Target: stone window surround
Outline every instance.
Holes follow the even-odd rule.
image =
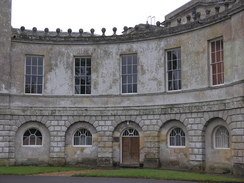
[[[181,129],[183,128],[175,127],[173,128],[171,128],[168,134],[168,146],[171,148],[180,147],[185,148],[185,141],[186,136],[184,130]],[[185,136],[180,136],[180,145],[175,144],[177,145],[171,145],[171,141],[170,138],[171,140],[173,130],[177,130],[176,129],[182,130],[180,131],[180,135],[183,131],[184,135]],[[183,142],[184,140],[184,144]],[[184,145],[182,145],[183,143]]]
[[[74,145],[74,138],[73,138],[75,133],[76,133],[77,130],[81,129],[85,129],[89,131],[91,133],[92,137],[92,141],[93,143],[94,134],[98,133],[97,132],[94,126],[91,124],[85,121],[78,121],[80,122],[76,122],[69,127],[66,132],[66,145],[72,145],[74,147],[91,147],[95,144],[92,143],[92,145]]]
[[[230,134],[228,130],[225,126],[220,125],[220,126],[215,127],[215,129],[213,131],[213,138],[212,136],[213,140],[213,147],[216,149],[230,149],[230,138],[229,134]],[[227,133],[228,137],[227,136],[228,139],[228,147],[216,147],[216,134],[220,128],[224,128],[228,134]]]
[[[85,128],[79,128],[81,129],[77,129],[74,134],[73,136],[73,140],[72,145],[75,147],[91,147],[92,146],[92,135],[89,130],[88,130]],[[89,136],[85,135],[85,144],[81,144],[75,145],[75,137],[79,137],[74,135],[79,131],[81,130],[85,130],[85,134],[88,133],[90,134],[88,135]],[[91,137],[91,144],[87,144],[88,142],[87,141],[87,137],[90,137]]]
[[[121,55],[121,93],[124,94],[133,94],[137,93],[138,89],[137,82],[138,78],[137,77],[138,72],[137,69],[138,62],[137,61],[137,54],[135,53],[131,53],[133,54],[125,54]],[[131,66],[131,70],[129,73],[128,69],[128,65],[127,58],[130,57],[132,60]],[[133,64],[134,66],[136,62],[136,72],[134,69]],[[131,76],[131,82],[129,82],[129,76]],[[131,84],[131,92],[128,87],[129,86],[130,86]],[[124,91],[123,86],[127,86],[126,87]],[[136,60],[134,62],[134,56]],[[123,69],[125,66],[126,70]],[[126,78],[125,80],[123,79],[124,77]],[[125,64],[124,65],[124,60],[125,62]],[[136,85],[136,89],[135,87]]]
[[[33,95],[39,95],[43,94],[44,82],[44,56],[42,55],[25,55],[25,69],[24,84],[24,93],[30,95],[28,94]],[[36,77],[40,77],[41,75],[42,79],[42,83],[41,81],[42,88],[40,93],[38,92],[38,88],[36,92],[26,92],[26,84],[27,68],[26,70],[27,66],[27,57],[31,57],[42,58],[42,74],[40,75],[37,73],[36,76]],[[31,74],[28,74],[32,77],[33,76],[32,72]],[[37,66],[40,66],[38,64],[38,63],[37,61]],[[37,71],[36,72],[38,72],[38,67],[37,67]],[[32,86],[32,85],[33,84],[29,85]]]
[[[78,57],[79,56],[75,57],[74,70],[74,87],[75,85],[74,89],[75,91],[73,92],[77,95],[84,95],[91,94],[91,60],[91,56],[82,56]],[[79,58],[79,67],[82,67],[82,59],[85,59],[85,65],[83,66],[85,69],[85,75],[84,75],[86,79],[85,78],[85,83],[83,84],[81,84],[81,79],[82,75],[77,75],[75,72],[77,65],[76,67],[76,63],[78,60]],[[82,85],[83,85],[84,89],[84,91],[82,94],[82,91],[80,89]],[[88,84],[87,79],[87,77],[90,77],[90,84]],[[79,83],[78,85],[76,84],[76,80],[78,77],[80,85]],[[87,73],[87,69],[90,68],[90,72],[88,75]],[[79,91],[76,90],[76,87],[79,87]],[[87,64],[89,59],[90,63],[90,64]],[[87,89],[90,88],[90,90]]]
[[[209,40],[209,53],[210,71],[210,80],[211,86],[217,86],[222,85],[224,84],[224,43],[223,37],[218,37],[220,38],[214,38],[216,39]],[[222,53],[223,55],[220,54],[219,57],[221,58],[216,58],[219,56],[215,56],[215,63],[211,63],[213,62],[212,59],[213,54],[216,55],[217,55],[217,53],[215,49],[215,51],[216,52],[212,53],[212,44],[217,42],[220,41],[220,45],[221,47],[222,45],[223,49],[217,50],[218,51],[222,51]],[[219,73],[218,69],[218,65],[216,64],[221,64],[221,67],[223,67]],[[214,73],[213,69],[213,65],[216,65],[216,70]],[[217,75],[215,79],[214,81],[213,76],[214,74],[218,74]],[[219,74],[222,80],[223,81],[218,81]]]
[[[43,141],[43,136],[41,132],[42,131],[36,128],[28,128],[24,133],[22,137],[23,137],[22,140],[22,146],[24,147],[28,146],[26,147],[40,147],[44,144],[42,143]],[[35,144],[28,144],[24,144],[24,134],[28,131],[30,130],[36,130],[35,134],[31,133],[29,136],[29,137],[33,135],[35,135]],[[41,145],[37,145],[36,143],[38,142],[36,142],[38,137],[41,137]],[[42,136],[37,136],[36,134],[38,131],[41,135]],[[28,142],[29,143],[29,139]]]
[[[170,60],[169,62],[168,54],[171,52],[175,51],[179,52],[180,56],[181,57],[181,48],[179,47],[177,48],[167,49],[166,52],[166,63],[165,61],[166,65],[166,85],[167,91],[171,92],[172,91],[178,91],[182,89],[182,84],[181,73],[181,58],[178,58],[176,59],[177,63],[176,69],[173,68],[173,60]],[[172,87],[170,90],[169,83],[169,72],[172,72],[172,76],[171,80],[172,78],[171,82],[173,82],[177,81],[177,86],[175,89],[172,83],[171,87]],[[174,74],[174,70],[175,71],[179,72],[180,76],[178,79],[178,75],[177,73],[176,78],[173,78]],[[172,63],[170,70],[169,71],[168,62]],[[180,61],[180,64],[178,64],[179,63]]]

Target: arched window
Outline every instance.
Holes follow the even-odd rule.
[[[29,129],[24,133],[23,138],[23,145],[42,145],[42,135],[40,131],[36,129],[32,128],[33,129]]]
[[[223,126],[220,126],[216,128],[214,135],[214,147],[217,148],[228,148],[230,147],[229,140],[229,133],[227,129]]]
[[[76,131],[74,135],[74,144],[75,146],[86,145],[92,145],[92,134],[86,129],[80,129]]]
[[[128,129],[127,129],[124,131],[122,136],[125,137],[130,137],[128,136],[133,137],[131,136],[138,137],[139,135],[139,134],[137,130],[130,128]]]
[[[172,129],[172,130],[169,135],[169,146],[185,146],[185,135],[184,131],[180,128],[176,128]]]

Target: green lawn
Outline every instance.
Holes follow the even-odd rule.
[[[201,174],[185,172],[174,171],[162,170],[142,169],[120,169],[118,170],[111,170],[105,171],[93,172],[75,175],[73,176],[78,176],[105,177],[121,177],[142,178],[160,179],[175,180],[182,180],[197,181],[201,181],[222,182],[244,182],[244,179],[234,179],[216,176],[209,175],[205,174]]]
[[[78,168],[60,167],[41,167],[23,166],[14,166],[12,167],[0,167],[0,175],[26,175],[37,174],[44,173],[59,172],[63,171],[80,170],[84,170],[84,168]]]
[[[175,171],[162,170],[146,169],[114,169],[112,170],[99,171],[95,172],[85,173],[75,175],[73,176],[100,177],[120,177],[141,178],[156,179],[179,180],[199,181],[204,182],[230,182],[228,183],[235,182],[244,182],[244,179],[233,179],[224,177],[208,175],[206,174],[201,174],[185,172]],[[19,166],[15,166],[11,167],[0,167],[0,175],[28,175],[44,173],[57,172],[65,171],[80,170],[85,170],[84,168],[80,168],[60,167],[45,167]]]

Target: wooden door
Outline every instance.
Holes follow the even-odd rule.
[[[139,137],[122,137],[122,164],[126,164],[131,165],[139,164]]]

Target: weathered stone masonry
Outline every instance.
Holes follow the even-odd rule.
[[[51,33],[47,28],[43,31],[29,30],[11,28],[11,0],[2,0],[0,4],[0,43],[6,46],[0,48],[0,165],[66,165],[89,166],[142,166],[146,168],[159,168],[188,169],[200,171],[230,172],[239,175],[243,175],[244,169],[244,68],[243,60],[244,34],[244,1],[191,1],[179,9],[166,16],[166,20],[156,26],[141,24],[132,29],[124,28],[124,35],[98,36],[93,33],[85,33],[80,29],[78,34],[70,30],[66,33],[57,31]],[[44,57],[44,78],[42,94],[26,94],[24,89],[25,77],[25,55],[35,55]],[[74,95],[74,58],[78,56],[90,56],[92,61],[92,82],[90,95]],[[137,68],[138,72],[137,93],[131,94],[121,94],[121,76],[120,55],[137,54]],[[209,41],[223,37],[224,47],[224,83],[216,86],[211,85],[211,72],[209,58]],[[182,90],[167,91],[167,76],[166,50],[181,48],[181,70]],[[27,130],[32,128],[37,129],[42,133],[42,146],[23,146],[23,136]],[[229,148],[214,148],[214,133],[218,126],[224,127],[229,132]],[[74,134],[79,129],[86,129],[92,134],[92,145],[82,146],[74,146]],[[170,133],[173,128],[181,128],[185,134],[185,144],[180,147],[173,147],[169,145]],[[130,153],[131,158],[125,163],[124,151],[127,147],[124,134],[127,129],[134,129],[132,145],[136,151]],[[134,162],[134,153],[138,151],[138,162]]]

